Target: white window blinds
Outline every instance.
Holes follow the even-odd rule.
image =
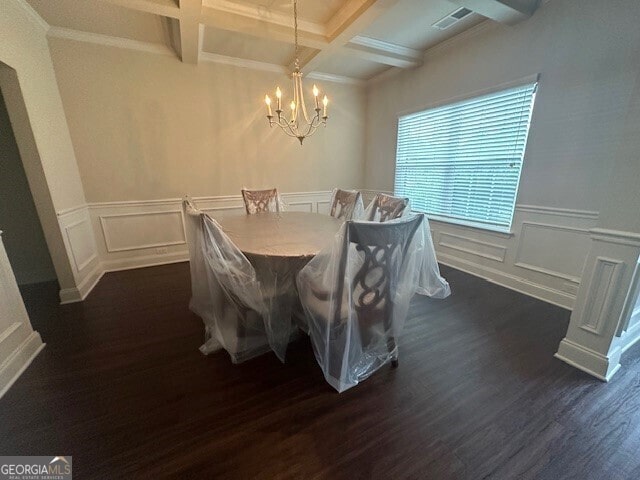
[[[476,225],[495,230],[509,230],[511,225],[537,83],[530,83],[516,87],[400,117],[398,127],[395,185],[396,195],[410,198],[413,210],[427,213],[429,217],[451,222]]]

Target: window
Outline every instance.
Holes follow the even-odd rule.
[[[412,210],[427,213],[429,218],[501,231],[509,231],[511,225],[537,83],[529,83],[520,86],[400,117],[398,125],[395,189],[397,195],[411,198]]]

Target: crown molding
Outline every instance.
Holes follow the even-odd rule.
[[[24,0],[14,0],[14,3],[27,14],[29,20],[40,28],[45,32],[49,31],[50,26],[36,11],[33,7]]]
[[[48,32],[48,36],[53,37],[100,45],[139,51],[176,57],[175,52],[165,45],[140,41],[100,34],[75,30],[61,27],[51,27]]]
[[[292,21],[292,15],[289,15],[273,11],[263,7],[262,8],[234,2],[227,0],[203,0],[203,6],[211,8],[218,11],[237,15],[248,18],[290,28],[293,28]],[[299,29],[309,33],[326,36],[326,27],[321,24],[299,19],[298,22]]]

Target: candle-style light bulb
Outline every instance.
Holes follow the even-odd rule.
[[[277,105],[277,109],[280,110],[281,110],[281,101],[282,93],[279,87],[279,85],[276,89]]]
[[[328,99],[326,95],[324,95],[324,97],[322,101],[323,105],[323,116],[326,117],[327,115],[327,111]]]
[[[271,104],[271,100],[269,96],[267,95],[265,95],[265,102],[267,106],[268,112],[268,116],[272,116]]]
[[[292,123],[294,121],[296,116],[295,113],[296,109],[296,105],[295,101],[291,101],[290,107],[291,109],[291,119]]]
[[[315,99],[315,108],[318,109],[319,107],[318,99],[319,91],[316,85],[314,83],[313,88],[313,92]]]

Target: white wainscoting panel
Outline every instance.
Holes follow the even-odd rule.
[[[83,300],[99,279],[101,275],[99,267],[100,261],[96,244],[94,231],[87,205],[83,205],[58,213],[58,221],[63,236],[63,240],[68,257],[71,261],[72,270],[76,284],[76,288],[65,289],[60,292],[61,303],[71,303]]]
[[[585,260],[589,247],[589,229],[594,228],[598,217],[597,212],[525,205],[517,205],[511,233],[502,233],[431,220],[430,225],[439,261],[507,287],[568,309],[573,308]],[[78,266],[90,271],[99,278],[104,272],[184,261],[188,258],[181,207],[181,198],[155,200],[90,203],[85,210],[95,238],[95,263],[78,238],[84,238],[83,228],[70,221],[64,225],[79,237],[68,236],[69,243],[79,244],[75,247]],[[331,191],[281,193],[287,210],[329,213]],[[197,206],[215,218],[246,214],[241,195],[194,197]],[[362,190],[365,206],[369,203],[377,191]]]
[[[331,204],[330,200],[325,200],[327,201],[317,201],[316,204],[317,213],[325,214],[329,215],[331,208]]]
[[[59,213],[62,230],[67,232],[65,242],[81,276],[81,288],[61,292],[63,303],[82,300],[103,274],[107,272],[186,261],[188,257],[184,220],[181,209],[182,198],[153,200],[91,203],[84,207]],[[281,194],[286,210],[293,211],[328,213],[331,193],[327,191]],[[241,195],[192,198],[199,208],[215,218],[245,214],[245,208]]]
[[[529,205],[517,205],[511,232],[505,233],[449,223],[432,219],[430,223],[438,260],[442,263],[564,308],[573,309],[584,265],[590,246],[589,229],[596,227],[599,212]],[[377,192],[367,190],[362,192],[365,204],[371,201]]]
[[[590,241],[589,230],[585,228],[578,228],[562,225],[527,221],[523,221],[521,225],[520,237],[515,256],[515,266],[574,282],[579,284],[585,259],[590,247]]]
[[[96,257],[95,243],[93,240],[93,231],[89,219],[85,218],[77,221],[65,226],[66,238],[69,244],[72,255],[73,263],[76,272],[80,272],[86,268]]]
[[[461,252],[467,253],[481,257],[498,262],[504,262],[507,249],[505,245],[483,241],[467,236],[448,233],[443,231],[439,236],[437,244],[442,247]]]
[[[106,248],[109,253],[133,250],[140,250],[158,247],[167,247],[173,245],[181,245],[186,243],[186,238],[184,230],[184,224],[181,210],[169,210],[160,212],[136,212],[101,215],[99,217]]]
[[[594,271],[589,283],[589,289],[583,318],[581,328],[597,335],[601,334],[601,329],[604,322],[604,318],[610,311],[614,297],[618,294],[617,287],[624,269],[624,264],[622,260],[601,257],[597,257]]]

